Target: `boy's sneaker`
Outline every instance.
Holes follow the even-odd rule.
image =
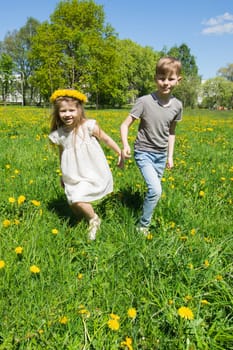
[[[88,238],[90,240],[95,240],[96,238],[96,233],[100,226],[101,222],[101,221],[97,214],[95,214],[95,216],[89,221]]]
[[[149,232],[149,228],[148,227],[138,226],[137,229],[138,232],[143,233],[144,236],[148,236]]]

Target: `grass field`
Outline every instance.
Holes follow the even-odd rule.
[[[0,107],[0,332],[0,350],[44,349],[49,350],[93,350],[138,349],[142,350],[169,349],[233,350],[233,298],[232,287],[233,267],[233,222],[232,218],[233,198],[233,111],[185,111],[183,120],[178,126],[173,170],[165,171],[163,179],[163,194],[154,215],[150,234],[145,238],[136,232],[135,224],[140,214],[145,188],[140,174],[133,159],[127,162],[124,170],[117,169],[115,154],[110,150],[104,149],[112,170],[115,184],[114,193],[95,204],[95,209],[102,219],[102,226],[95,242],[87,241],[87,225],[83,220],[78,224],[70,211],[60,184],[60,173],[57,150],[48,143],[49,121],[50,110],[28,107],[8,107]],[[120,143],[119,129],[120,123],[127,115],[127,110],[86,111],[89,117],[97,119],[103,129]],[[135,122],[130,132],[130,141],[133,145],[137,126]]]

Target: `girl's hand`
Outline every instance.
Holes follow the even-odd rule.
[[[118,161],[117,166],[122,169],[124,168],[124,157],[122,155],[122,151],[121,153],[118,157]]]
[[[169,169],[173,168],[174,164],[173,163],[173,158],[168,158],[166,166],[168,170]]]

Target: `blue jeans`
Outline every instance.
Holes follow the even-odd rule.
[[[149,226],[150,224],[154,209],[156,206],[160,198],[162,193],[161,180],[166,164],[167,156],[167,152],[151,152],[141,151],[135,150],[134,155],[137,166],[138,166],[147,186],[147,192],[144,200],[143,207],[143,211],[142,215],[140,219],[139,225],[145,227]]]

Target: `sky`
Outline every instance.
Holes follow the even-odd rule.
[[[195,57],[196,63],[198,67],[198,73],[204,80],[216,77],[219,69],[225,67],[233,63],[233,0],[136,0],[95,0],[95,4],[102,5],[105,15],[105,22],[111,24],[118,35],[119,39],[130,39],[143,47],[148,46],[152,47],[156,51],[160,51],[165,48],[168,50],[174,46],[178,46],[185,44],[189,47],[191,55]],[[10,0],[6,1],[1,1],[0,20],[0,41],[4,40],[5,35],[9,32],[19,29],[26,24],[28,18],[32,17],[41,22],[50,20],[50,16],[54,11],[59,0]]]

